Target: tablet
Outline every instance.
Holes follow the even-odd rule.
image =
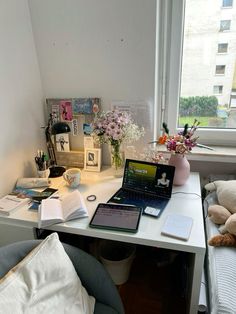
[[[138,230],[140,219],[142,212],[142,208],[136,206],[120,204],[104,203],[100,203],[97,207],[93,216],[89,224],[90,227],[106,229],[123,231],[132,232],[137,232]]]

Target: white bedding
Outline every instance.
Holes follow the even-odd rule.
[[[208,284],[209,289],[210,313],[213,314],[236,314],[236,248],[224,247],[214,247],[208,246],[207,262]],[[207,239],[211,238],[214,235],[218,234],[218,226],[211,222],[207,216],[206,221],[206,227]],[[206,197],[206,201],[204,205],[204,209],[206,210],[207,206],[218,202],[214,192]]]

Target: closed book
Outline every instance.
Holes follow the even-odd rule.
[[[25,195],[22,199],[22,196],[12,194],[8,194],[0,199],[0,214],[3,215],[9,216],[12,211],[21,206],[25,205],[29,203],[30,199],[25,197]]]

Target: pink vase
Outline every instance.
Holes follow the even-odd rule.
[[[169,165],[175,166],[175,172],[173,184],[179,186],[184,185],[188,178],[190,174],[190,165],[185,155],[183,154],[174,154],[173,156],[172,154],[169,160]]]

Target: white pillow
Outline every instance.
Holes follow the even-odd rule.
[[[53,314],[64,313],[88,314],[93,313],[94,309],[95,301],[93,297],[88,295],[79,278],[70,259],[64,249],[58,238],[57,234],[53,233],[43,241],[33,250],[18,264],[5,275],[0,281],[0,313],[6,313],[43,314],[48,313]]]

